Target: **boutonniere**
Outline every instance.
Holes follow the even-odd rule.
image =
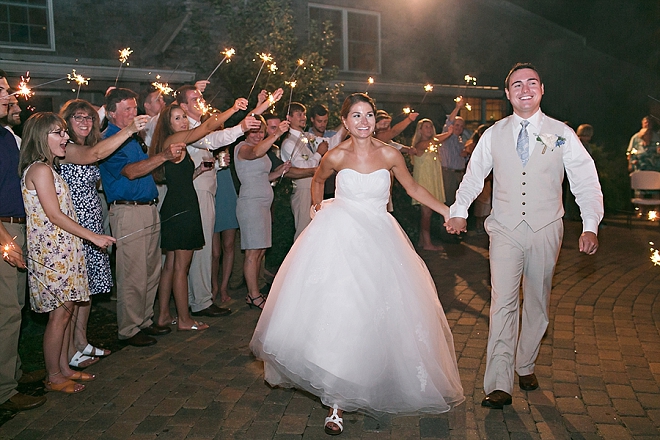
[[[302,154],[301,156],[306,162],[309,158],[310,157],[306,154]]]
[[[552,134],[539,134],[536,136],[536,140],[544,145],[544,147],[541,154],[544,154],[547,148],[550,147],[551,151],[554,151],[555,148],[559,148],[565,144],[566,140],[564,137]]]

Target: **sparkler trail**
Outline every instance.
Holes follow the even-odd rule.
[[[225,60],[229,60],[226,62],[231,62],[231,57],[235,54],[235,50],[232,48],[228,49],[225,49],[225,51],[221,52],[224,56],[217,66],[215,68],[210,74],[207,78],[208,82],[213,75],[223,63]]]
[[[262,54],[258,54],[259,58],[263,61],[257,75],[253,83],[247,98],[249,100],[252,93],[255,87],[261,72],[266,62],[274,60],[273,59],[270,53],[266,54],[267,53],[260,53]]]
[[[175,217],[190,211],[191,210],[184,210],[171,216],[164,220],[156,222],[133,232],[125,235],[116,239],[117,242],[140,232],[147,229],[157,225],[162,224],[170,220]]]

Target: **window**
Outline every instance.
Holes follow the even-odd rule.
[[[54,40],[53,21],[52,0],[12,0],[8,1],[0,1],[0,46],[3,47],[54,50]]]
[[[320,25],[328,20],[331,24],[336,39],[328,59],[328,64],[337,66],[343,71],[373,73],[380,73],[380,13],[349,9],[328,7],[323,5],[309,4],[309,19]]]
[[[461,108],[459,114],[467,122],[476,122],[480,123],[493,122],[500,120],[505,116],[505,101],[501,99],[487,99],[471,97],[465,97],[466,102],[470,104],[472,110],[469,110],[465,107]]]

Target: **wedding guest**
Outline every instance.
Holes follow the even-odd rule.
[[[375,104],[366,94],[354,94],[345,99],[340,116],[352,137],[326,154],[314,178],[312,189],[314,219],[297,240],[279,270],[250,344],[253,353],[264,362],[264,379],[272,386],[294,387],[316,395],[330,409],[324,425],[325,433],[336,435],[343,431],[343,411],[359,411],[373,415],[378,413],[407,414],[446,412],[464,400],[455,356],[452,336],[432,279],[425,265],[396,221],[386,210],[392,172],[411,196],[445,216],[449,213],[448,208],[415,182],[408,172],[405,161],[398,151],[372,137],[375,126]],[[323,182],[333,171],[337,172],[337,194],[333,201],[323,201]]]
[[[416,132],[413,138],[411,153],[414,157],[413,177],[416,182],[430,192],[432,196],[441,202],[445,202],[445,190],[443,180],[443,168],[439,153],[440,146],[449,136],[448,132],[436,136],[435,126],[430,119],[421,119],[417,124]],[[430,233],[432,209],[413,199],[413,205],[420,205],[421,212],[418,248],[429,251],[444,251],[443,246],[433,244]]]
[[[91,104],[83,100],[77,99],[66,102],[60,111],[60,115],[67,123],[67,133],[72,143],[67,147],[68,153],[64,159],[60,161],[60,174],[68,185],[78,221],[82,226],[98,234],[104,234],[102,204],[97,191],[100,175],[97,164],[81,165],[67,162],[76,158],[76,149],[82,150],[94,148],[106,151],[98,157],[101,158],[108,155],[122,144],[126,139],[138,131],[147,122],[145,117],[136,118],[124,133],[102,140],[99,125],[98,114]],[[89,301],[76,303],[74,307],[72,321],[74,325],[69,346],[69,362],[72,367],[85,368],[97,362],[99,357],[109,355],[111,351],[93,346],[87,341],[87,327],[93,295],[110,292],[113,283],[108,252],[88,241],[82,241],[87,269],[90,298]]]
[[[78,224],[67,184],[54,169],[65,156],[68,140],[65,121],[54,113],[37,113],[26,121],[18,171],[23,176],[21,186],[27,217],[28,255],[30,297],[32,309],[39,313],[49,313],[48,323],[44,334],[43,345],[44,358],[48,377],[45,381],[45,390],[75,393],[85,390],[85,386],[74,381],[89,381],[95,378],[94,374],[72,371],[69,365],[68,347],[70,338],[72,312],[75,303],[89,300],[89,292],[82,240],[86,239],[103,249],[115,242],[115,238],[94,233]]]
[[[156,205],[158,193],[151,172],[166,162],[180,159],[181,147],[171,146],[158,155],[147,156],[146,145],[138,136],[132,136],[118,149],[99,164],[105,195],[110,206],[109,215],[113,235],[119,239],[116,249],[117,313],[119,339],[127,344],[140,347],[152,345],[158,342],[151,336],[168,334],[172,330],[168,327],[155,325],[153,321],[153,307],[161,271],[160,230],[160,219]],[[137,115],[136,93],[128,89],[116,88],[106,94],[106,113],[109,120],[108,128],[103,132],[102,137],[108,138],[129,126]]]
[[[266,122],[260,117],[261,126],[248,132],[245,140],[237,145],[234,151],[236,171],[241,184],[237,205],[237,216],[241,232],[241,249],[245,250],[245,258],[243,270],[248,290],[246,301],[250,307],[263,308],[265,301],[259,290],[258,281],[258,273],[267,248],[271,247],[272,237],[271,205],[273,200],[273,190],[270,182],[279,179],[290,167],[290,163],[286,162],[271,172],[271,160],[265,155],[276,140],[289,129],[289,123],[285,121],[280,123],[276,132],[266,138]]]
[[[178,160],[165,163],[162,168],[157,168],[156,173],[164,173],[168,189],[160,211],[161,217],[161,248],[166,252],[166,259],[161,274],[158,291],[159,309],[158,326],[165,326],[176,323],[178,330],[203,330],[209,328],[207,324],[195,321],[190,317],[188,299],[188,273],[194,251],[203,247],[205,243],[199,204],[192,182],[201,175],[214,169],[214,161],[202,161],[196,168],[186,149],[186,145],[198,141],[221,127],[223,122],[218,116],[212,116],[190,131],[188,117],[179,104],[171,104],[162,111],[155,129],[150,152],[152,156],[160,154],[174,144],[183,152]],[[173,294],[178,316],[172,320],[169,307],[171,293]]]
[[[485,224],[490,240],[491,302],[488,347],[482,406],[498,409],[511,404],[515,370],[519,377],[519,387],[525,391],[537,389],[539,384],[535,374],[535,365],[541,342],[549,322],[548,312],[553,275],[563,236],[562,182],[565,172],[582,213],[583,230],[578,243],[579,251],[593,256],[598,247],[598,226],[603,216],[603,199],[594,162],[570,127],[544,114],[540,108],[544,87],[540,75],[534,66],[528,63],[518,63],[511,69],[505,80],[505,93],[513,108],[513,114],[497,122],[482,135],[471,157],[466,175],[459,188],[446,228],[451,232],[465,231],[468,208],[482,190],[486,176],[493,171],[493,209]],[[522,281],[522,326],[519,330],[520,291]]]

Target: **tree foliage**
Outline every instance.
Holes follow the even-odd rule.
[[[328,54],[335,38],[328,22],[319,27],[316,23],[311,23],[306,34],[308,41],[299,41],[296,31],[297,26],[289,0],[216,0],[217,12],[226,16],[226,47],[232,47],[237,51],[229,66],[221,68],[217,74],[235,97],[242,96],[247,97],[260,69],[262,69],[250,98],[250,104],[253,105],[260,90],[265,89],[270,92],[280,87],[284,89],[284,96],[274,111],[281,115],[286,114],[289,98],[309,106],[318,103],[328,105],[332,113],[336,114],[341,85],[332,83],[338,71],[336,66],[326,67]],[[272,60],[264,62],[260,57],[261,53],[269,54]],[[278,69],[273,72],[270,68],[273,63]],[[297,60],[303,60],[304,64],[300,67]],[[294,81],[296,85],[292,88],[290,83]]]

